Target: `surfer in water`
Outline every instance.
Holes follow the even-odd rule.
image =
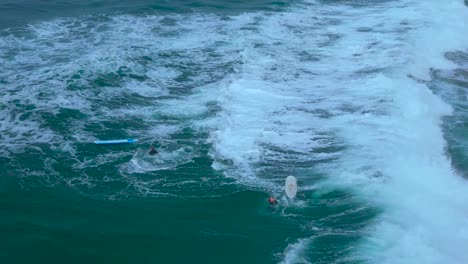
[[[277,205],[278,202],[276,198],[272,197],[269,197],[268,200],[269,204],[273,206]]]
[[[149,151],[149,155],[154,155],[158,153],[156,149],[155,150],[154,146],[151,146]]]

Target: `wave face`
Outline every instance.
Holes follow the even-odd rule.
[[[223,87],[219,100],[222,110],[216,119],[217,129],[212,135],[214,146],[214,158],[221,164],[231,161],[225,170],[244,184],[280,189],[284,175],[297,175],[305,188],[314,188],[315,181],[310,181],[319,172],[326,175],[326,185],[349,189],[360,198],[383,211],[363,231],[368,237],[360,241],[359,250],[336,262],[359,260],[375,263],[465,263],[468,256],[462,248],[467,242],[466,181],[455,172],[446,151],[446,144],[441,126],[443,117],[452,114],[452,108],[432,92],[423,80],[428,78],[429,68],[450,69],[455,65],[443,55],[446,50],[466,50],[466,36],[461,33],[466,27],[466,10],[460,1],[443,6],[435,2],[420,4],[411,1],[383,2],[377,6],[363,5],[355,8],[345,5],[333,5],[323,8],[314,6],[262,20],[250,43],[254,47],[243,51],[243,66]],[[286,252],[297,252],[307,240],[301,240]],[[302,262],[286,253],[285,262]],[[246,46],[244,37],[239,46]]]
[[[145,199],[222,199],[238,193],[251,192],[278,196],[282,205],[270,216],[280,223],[276,227],[284,237],[267,252],[273,261],[285,263],[468,263],[468,254],[463,247],[468,244],[467,184],[465,179],[463,133],[466,80],[468,14],[463,1],[400,1],[313,1],[297,2],[256,10],[236,14],[207,10],[183,13],[89,15],[85,17],[60,18],[2,30],[0,36],[0,97],[0,140],[0,164],[25,189],[49,187],[70,189],[83,196],[106,200]],[[103,148],[88,144],[95,139],[137,137],[143,145]],[[287,201],[282,192],[286,175],[296,175],[300,186],[296,202]],[[261,240],[266,235],[257,230],[244,234],[211,230],[203,236]],[[148,144],[156,144],[160,153],[156,160],[146,155]]]

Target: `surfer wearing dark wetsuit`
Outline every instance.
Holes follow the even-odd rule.
[[[154,147],[152,146],[151,145],[149,152],[150,155],[154,155],[158,153]]]

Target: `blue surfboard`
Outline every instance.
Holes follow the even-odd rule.
[[[129,138],[128,139],[110,140],[98,140],[93,142],[96,144],[119,144],[130,143],[134,143],[138,141],[137,139]]]

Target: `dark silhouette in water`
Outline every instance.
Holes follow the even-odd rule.
[[[156,149],[152,146],[151,145],[149,152],[150,155],[154,155],[158,153]]]

